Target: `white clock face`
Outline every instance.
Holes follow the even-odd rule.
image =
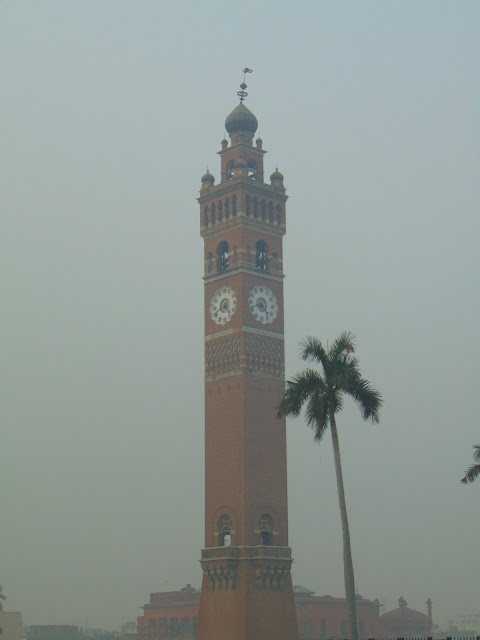
[[[278,306],[276,298],[273,292],[268,288],[262,285],[254,287],[250,293],[248,299],[250,311],[256,320],[263,324],[270,323],[277,317],[278,310]]]
[[[216,291],[212,297],[210,305],[210,314],[212,319],[216,324],[221,325],[226,324],[232,317],[235,312],[237,301],[234,290],[229,286],[224,286]]]

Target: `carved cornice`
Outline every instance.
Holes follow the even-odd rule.
[[[290,569],[293,561],[291,557],[291,549],[286,547],[257,546],[253,547],[229,547],[203,548],[201,561],[202,569],[207,580],[209,591],[227,591],[236,589],[239,563],[251,562],[254,566],[255,584],[256,590],[269,591],[282,591],[290,587]]]
[[[283,275],[276,276],[266,272],[262,271],[261,272],[253,267],[252,268],[240,267],[235,268],[229,268],[228,271],[225,271],[220,274],[216,273],[210,276],[209,275],[202,277],[206,284],[214,281],[221,280],[226,280],[230,276],[235,275],[239,273],[245,273],[251,275],[253,275],[258,278],[263,278],[274,281],[278,282],[282,282],[285,276]]]

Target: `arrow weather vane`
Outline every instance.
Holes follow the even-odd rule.
[[[246,67],[242,70],[242,71],[244,75],[243,81],[240,86],[241,90],[237,92],[237,96],[238,95],[240,99],[240,103],[242,103],[244,99],[248,96],[248,93],[244,90],[247,88],[247,84],[245,82],[245,78],[247,73],[251,73],[254,71]]]

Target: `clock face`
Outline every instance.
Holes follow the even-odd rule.
[[[216,291],[212,297],[210,305],[210,315],[212,319],[216,324],[221,325],[226,324],[232,317],[235,312],[237,301],[234,290],[229,286],[224,286]]]
[[[256,320],[263,324],[270,323],[277,317],[278,310],[278,306],[276,298],[272,290],[262,285],[254,287],[251,291],[248,299],[250,311]]]

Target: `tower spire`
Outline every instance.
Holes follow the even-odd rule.
[[[245,83],[246,75],[247,73],[251,73],[254,71],[246,67],[242,70],[243,74],[244,74],[243,81],[240,86],[241,91],[238,91],[237,94],[238,95],[240,99],[240,103],[242,103],[244,99],[248,96],[248,93],[244,90],[247,88],[247,84]]]

